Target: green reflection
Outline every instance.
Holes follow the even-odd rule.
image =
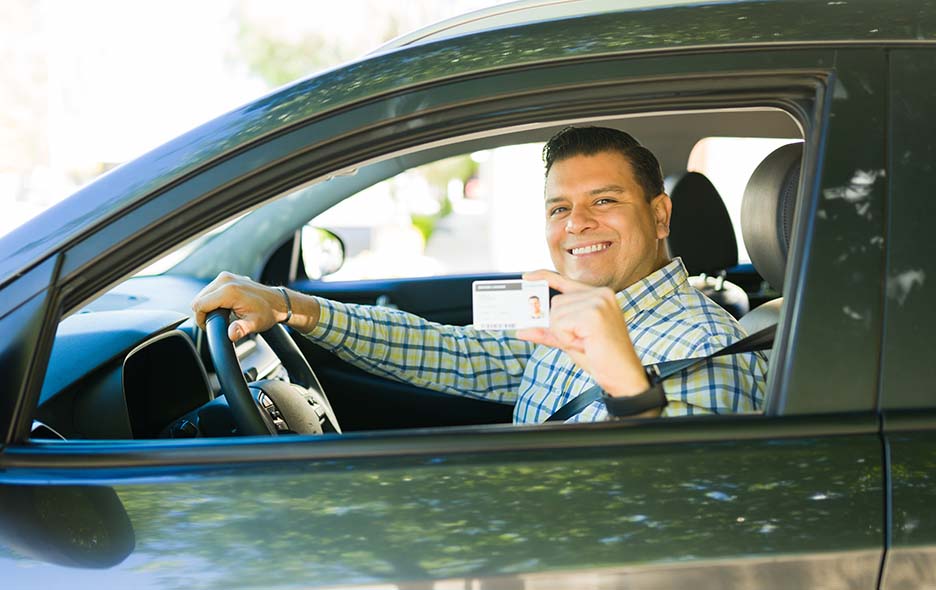
[[[146,556],[148,574],[157,576],[164,587],[270,586],[310,585],[475,576],[704,558],[843,550],[880,546],[882,497],[879,465],[863,459],[880,453],[875,439],[864,440],[699,445],[682,449],[654,447],[603,449],[557,460],[545,454],[398,460],[392,465],[367,460],[284,465],[182,482],[117,487],[137,535],[137,556]]]

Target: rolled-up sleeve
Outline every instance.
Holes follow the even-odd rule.
[[[370,373],[436,391],[506,403],[515,403],[523,372],[535,346],[504,332],[489,332],[467,327],[442,325],[402,311],[378,307],[342,303],[319,298],[321,311],[317,325],[306,336],[347,362]]]

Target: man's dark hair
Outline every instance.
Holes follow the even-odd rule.
[[[543,155],[547,175],[555,162],[579,155],[589,156],[604,152],[616,152],[625,157],[630,163],[637,182],[641,187],[648,201],[664,191],[663,176],[659,162],[652,152],[643,146],[633,137],[625,132],[610,128],[588,126],[584,127],[567,127],[554,135],[544,146]]]

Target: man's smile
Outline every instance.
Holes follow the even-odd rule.
[[[608,249],[612,245],[611,242],[599,242],[595,243],[577,246],[565,251],[574,256],[580,256],[599,252]]]

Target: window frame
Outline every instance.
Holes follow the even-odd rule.
[[[195,235],[297,185],[400,151],[473,133],[489,133],[501,127],[532,122],[568,120],[574,110],[575,118],[657,111],[772,106],[786,111],[803,126],[807,147],[801,188],[813,185],[831,93],[826,92],[833,74],[822,66],[829,54],[824,50],[740,52],[731,59],[714,60],[707,54],[596,59],[550,66],[552,80],[562,80],[547,91],[543,84],[543,66],[520,68],[513,72],[438,83],[445,88],[428,87],[376,98],[243,149],[151,197],[130,212],[67,248],[56,282],[53,329],[60,315],[70,313],[103,289],[142,265],[144,258],[166,250],[168,243],[184,238]],[[790,65],[778,73],[762,53],[789,57]],[[807,250],[802,244],[791,253],[791,264],[804,265]],[[24,411],[15,430],[17,439],[25,438],[28,422]],[[33,408],[39,388],[33,384],[22,408]],[[789,335],[782,325],[778,339],[781,351]],[[769,397],[778,390],[773,383],[780,371],[774,371],[768,389]],[[419,104],[421,109],[412,113],[399,107]],[[322,136],[337,136],[337,140],[321,142]],[[697,73],[703,65],[710,71],[704,75]],[[387,113],[409,113],[387,119]],[[808,223],[798,214],[798,227]],[[111,264],[99,263],[109,255]],[[630,70],[624,76],[618,67]],[[50,338],[47,321],[45,338]]]

